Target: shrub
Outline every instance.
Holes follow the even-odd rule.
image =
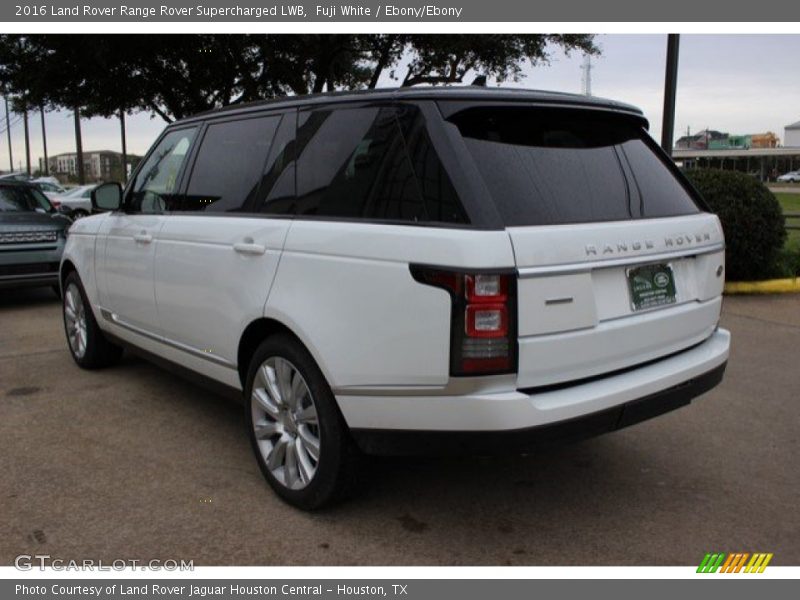
[[[709,169],[694,169],[684,172],[720,219],[726,238],[726,258],[727,280],[738,281],[766,279],[783,275],[784,261],[781,253],[786,238],[785,221],[779,202],[766,186],[751,176],[740,172]]]

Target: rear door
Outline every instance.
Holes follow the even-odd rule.
[[[268,217],[257,210],[267,202],[289,202],[294,194],[293,162],[289,159],[295,126],[295,112],[213,120],[206,126],[189,175],[185,191],[170,208],[159,234],[155,262],[155,293],[162,332],[167,343],[226,366],[236,366],[238,339],[248,323],[261,317],[291,220]]]
[[[575,381],[630,367],[677,352],[705,340],[713,331],[719,319],[723,281],[724,241],[718,218],[701,210],[691,191],[633,117],[598,111],[516,107],[471,108],[450,118],[457,127],[511,238],[518,270],[519,334],[519,388],[530,388]]]

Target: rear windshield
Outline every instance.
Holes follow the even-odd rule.
[[[506,226],[520,226],[592,222],[675,216],[700,212],[699,208],[668,165],[656,151],[646,132],[636,123],[625,117],[586,111],[522,107],[484,107],[464,110],[448,119],[457,126],[478,170],[482,176]]]

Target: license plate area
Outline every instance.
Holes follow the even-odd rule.
[[[674,273],[670,264],[664,263],[658,263],[628,268],[626,271],[632,311],[642,311],[670,305],[676,303],[676,289]]]

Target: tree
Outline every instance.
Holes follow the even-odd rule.
[[[548,63],[554,50],[558,48],[567,53],[574,51],[597,55],[600,51],[594,44],[592,35],[545,35],[497,34],[469,36],[447,35],[409,35],[408,42],[411,52],[411,59],[402,86],[423,84],[462,83],[468,74],[473,73],[492,77],[501,82],[508,80],[518,81],[522,75],[522,68],[526,61],[533,66]]]
[[[0,87],[13,94],[15,110],[26,111],[34,107],[42,109],[55,109],[64,108],[73,111],[75,126],[78,179],[81,183],[85,182],[80,121],[82,108],[95,91],[93,78],[89,77],[86,65],[91,63],[94,46],[81,43],[75,36],[49,35],[13,36],[8,34],[0,36]]]
[[[591,35],[518,35],[316,34],[281,35],[265,34],[231,35],[79,35],[65,36],[46,34],[25,36],[0,35],[0,83],[33,106],[66,107],[80,115],[121,116],[141,109],[169,121],[222,106],[286,95],[374,88],[387,71],[392,79],[399,80],[396,71],[401,62],[409,63],[401,85],[463,83],[473,74],[504,81],[521,79],[524,65],[546,65],[555,51],[599,53]]]

